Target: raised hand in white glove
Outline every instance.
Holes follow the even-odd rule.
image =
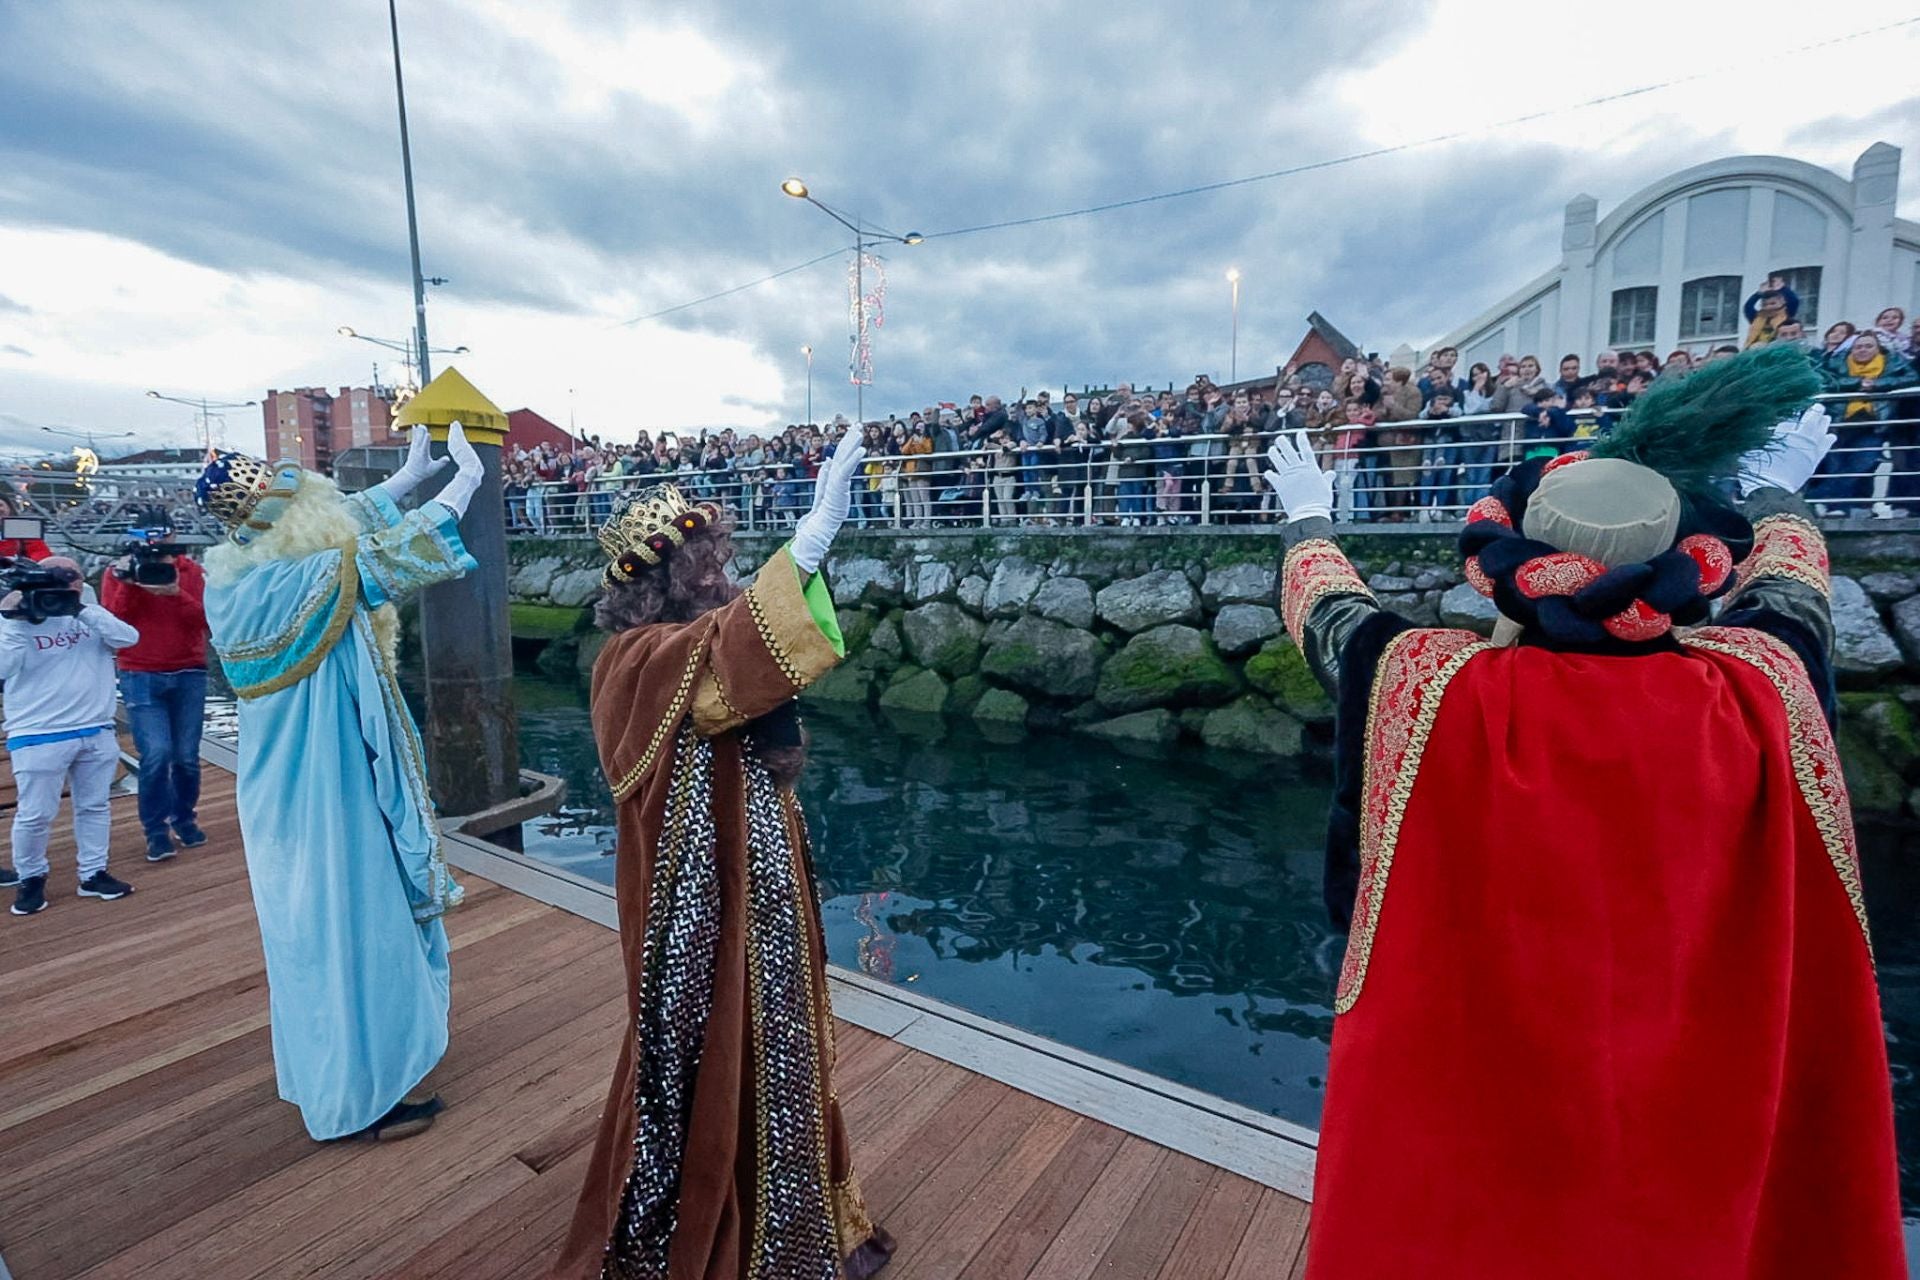
[[[451,509],[456,517],[463,516],[472,497],[482,484],[484,477],[484,467],[478,455],[465,436],[461,423],[457,419],[449,424],[448,441],[448,456],[457,467],[456,473],[433,499]]]
[[[850,504],[850,486],[859,474],[859,466],[865,455],[864,445],[850,432],[840,439],[818,474],[814,506],[800,521],[789,545],[791,558],[802,573],[810,575],[818,570],[836,534],[848,515]]]
[[[1331,518],[1334,495],[1333,477],[1321,469],[1304,431],[1296,431],[1291,438],[1283,434],[1277,438],[1267,454],[1270,469],[1264,473],[1289,521],[1314,517]]]
[[[1828,413],[1822,405],[1814,404],[1795,419],[1788,419],[1778,424],[1771,444],[1742,457],[1739,481],[1742,497],[1768,486],[1795,493],[1802,489],[1835,443]]]
[[[436,458],[432,456],[430,431],[424,426],[416,426],[412,429],[408,454],[402,468],[379,487],[397,503],[402,501],[427,480],[449,465],[449,458]]]

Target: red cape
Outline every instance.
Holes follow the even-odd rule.
[[[1414,631],[1393,640],[1378,669],[1369,716],[1361,820],[1361,883],[1338,1002],[1316,1184],[1308,1280],[1686,1277],[1690,1280],[1905,1280],[1889,1077],[1850,818],[1833,743],[1803,669],[1784,645],[1756,631],[1702,629],[1683,651],[1608,658],[1486,646],[1466,632]]]

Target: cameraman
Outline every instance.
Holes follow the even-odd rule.
[[[139,759],[139,816],[146,836],[148,862],[158,862],[173,857],[177,846],[193,849],[208,839],[195,822],[201,779],[199,748],[205,713],[207,622],[203,607],[205,577],[199,564],[164,542],[172,532],[166,516],[148,515],[127,554],[118,559],[102,580],[101,601],[106,610],[139,630],[138,642],[116,653],[120,687]]]
[[[114,729],[113,652],[136,643],[138,632],[89,599],[83,589],[78,564],[64,557],[49,557],[39,566],[48,571],[41,582],[18,583],[0,602],[0,678],[6,685],[4,728],[18,793],[12,832],[13,870],[19,878],[12,914],[31,915],[46,907],[47,841],[64,786],[71,786],[80,896],[112,900],[127,896],[133,888],[107,873],[110,826],[109,791],[120,759]]]

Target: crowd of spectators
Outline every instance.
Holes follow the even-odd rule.
[[[1505,356],[1461,370],[1456,348],[1438,347],[1418,369],[1361,355],[1343,362],[1326,386],[1289,367],[1269,382],[1222,388],[1201,374],[1181,390],[1137,391],[1128,383],[1098,394],[973,395],[859,427],[869,455],[853,493],[855,523],[919,526],[934,522],[1164,524],[1271,522],[1277,514],[1260,476],[1262,451],[1278,431],[1304,431],[1336,483],[1338,519],[1398,522],[1452,517],[1486,490],[1499,469],[1529,456],[1576,449],[1606,430],[1653,381],[1738,352],[1731,342],[1703,353],[1605,350],[1588,365],[1580,354],[1566,354],[1549,371],[1537,355]],[[631,445],[587,439],[571,449],[516,450],[506,463],[510,527],[524,531],[602,522],[611,514],[621,488],[672,478],[696,498],[727,503],[753,528],[790,526],[810,507],[814,477],[850,424],[841,416],[830,423],[793,425],[769,434],[724,429],[695,436],[641,432]],[[1788,342],[1803,346],[1830,393],[1861,395],[1831,406],[1841,443],[1811,487],[1815,500],[1856,507],[1872,498],[1875,472],[1890,449],[1893,465],[1880,515],[1920,493],[1920,407],[1883,395],[1920,385],[1910,355],[1920,343],[1920,325],[1890,306],[1867,328],[1839,321],[1816,342],[1800,326],[1800,302],[1777,276],[1747,300],[1748,345]]]

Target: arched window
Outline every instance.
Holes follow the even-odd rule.
[[[1299,366],[1295,371],[1303,385],[1322,391],[1330,387],[1334,374],[1333,369],[1325,363],[1314,361]]]

